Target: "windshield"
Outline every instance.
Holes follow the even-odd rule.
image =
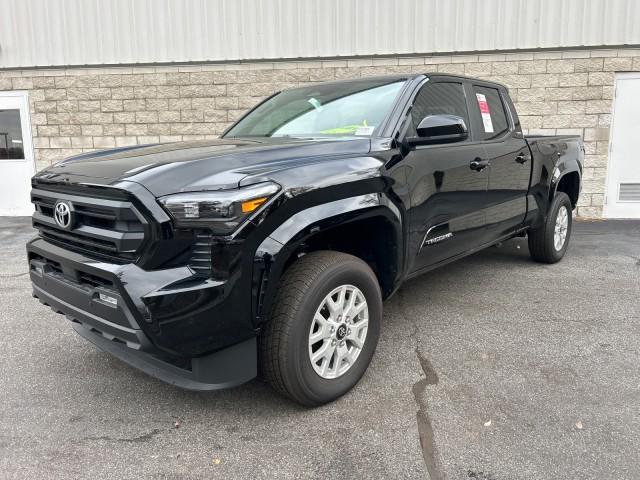
[[[394,80],[377,79],[319,85],[284,91],[263,103],[241,120],[227,133],[224,137],[237,137],[258,136],[263,137],[302,136],[350,136],[354,135],[371,136],[389,112],[405,80]]]

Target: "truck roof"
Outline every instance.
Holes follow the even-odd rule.
[[[438,72],[411,73],[407,72],[406,74],[395,74],[360,77],[327,81],[322,84],[337,84],[354,83],[360,81],[369,81],[373,80],[390,81],[412,80],[421,77],[435,78],[440,77],[453,78],[481,83],[487,85],[491,85],[508,90],[506,86],[500,83],[480,78],[461,75]],[[303,88],[307,87],[307,85],[301,85],[301,86],[292,88],[292,89]]]

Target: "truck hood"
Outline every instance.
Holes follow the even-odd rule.
[[[38,173],[35,178],[46,181],[95,184],[116,186],[120,181],[132,181],[141,184],[157,197],[177,192],[237,188],[245,177],[265,178],[269,173],[307,163],[314,163],[342,156],[365,154],[370,151],[370,139],[353,137],[300,139],[288,138],[266,138],[223,139],[136,146],[93,152],[66,159]]]

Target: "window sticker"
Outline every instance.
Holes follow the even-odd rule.
[[[494,129],[493,126],[489,107],[488,103],[484,94],[476,93],[477,100],[478,104],[481,114],[485,133],[494,133]]]
[[[316,110],[321,111],[323,110],[323,106],[321,104],[317,99],[312,97],[306,101],[313,106]]]
[[[360,126],[356,129],[355,134],[357,136],[371,136],[371,135],[375,129],[375,126]]]

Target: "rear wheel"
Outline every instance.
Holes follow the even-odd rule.
[[[368,265],[356,257],[338,252],[322,251],[308,254],[298,260],[287,270],[280,283],[273,312],[260,338],[261,367],[264,378],[279,392],[304,405],[315,406],[330,402],[350,390],[361,378],[369,364],[377,344],[382,313],[381,292],[375,275]]]
[[[531,229],[528,233],[528,241],[530,253],[534,260],[545,263],[555,263],[561,260],[565,254],[568,247],[572,226],[572,206],[569,197],[563,192],[558,192],[555,196],[550,209],[547,219],[543,225],[535,229]]]

